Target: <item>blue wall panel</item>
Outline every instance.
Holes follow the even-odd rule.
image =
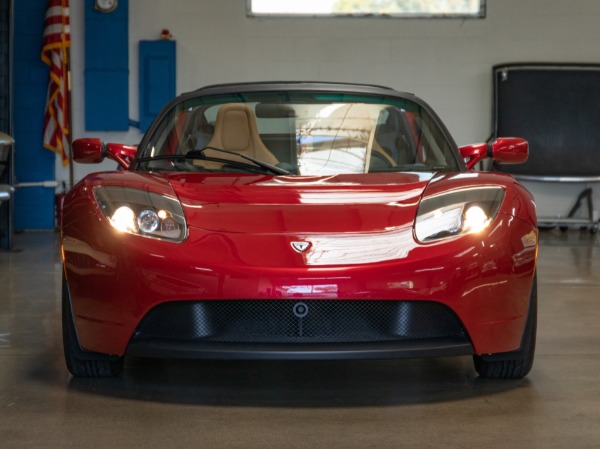
[[[101,13],[94,9],[94,0],[85,0],[85,124],[86,130],[95,131],[112,131],[127,130],[129,126],[129,85],[128,24],[128,0],[120,0],[117,9],[111,13]]]
[[[159,40],[157,41],[141,41],[139,47],[140,111],[140,129],[145,132],[160,111],[175,95],[176,89],[176,41]]]
[[[128,71],[110,70],[105,71],[97,70],[85,70],[85,122],[86,130],[93,131],[110,131],[127,130],[129,127],[129,114],[128,109],[129,105],[128,88],[124,86],[123,81],[128,79]]]
[[[46,0],[14,1],[13,97],[13,127],[15,166],[15,175],[18,182],[30,182],[55,180],[55,154],[45,149],[42,144],[43,128],[43,120],[48,84],[48,68],[40,59],[43,29],[46,6]],[[54,229],[54,189],[46,188],[19,188],[15,194],[14,205],[14,225],[16,230],[33,229]]]

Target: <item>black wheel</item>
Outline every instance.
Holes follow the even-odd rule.
[[[122,369],[124,358],[119,356],[114,356],[87,351],[81,349],[74,324],[69,289],[63,272],[62,293],[62,322],[64,354],[67,367],[70,373],[77,377],[109,377],[118,375]]]
[[[530,298],[529,310],[522,340],[521,348],[515,351],[488,355],[473,355],[475,368],[480,377],[496,379],[519,379],[525,377],[530,371],[533,365],[536,342],[537,316],[537,276],[534,275]]]

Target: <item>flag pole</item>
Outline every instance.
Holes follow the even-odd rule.
[[[68,155],[69,169],[69,183],[68,188],[69,190],[73,187],[74,183],[74,169],[72,149],[72,142],[73,140],[72,135],[73,129],[72,116],[71,81],[71,54],[70,45],[66,47],[66,56],[67,62],[66,67],[67,89],[67,94],[68,98],[67,102],[68,114],[68,121],[69,131],[67,139],[69,147]]]
[[[72,102],[71,95],[72,91],[71,74],[71,49],[70,28],[68,34],[69,38],[67,42],[64,42],[65,34],[65,30],[70,23],[69,0],[62,0],[63,10],[64,12],[65,6],[69,12],[67,16],[67,23],[65,23],[65,13],[62,14],[63,26],[63,31],[62,35],[63,43],[62,48],[64,49],[66,62],[63,68],[65,70],[64,77],[66,84],[65,88],[67,97],[66,104],[68,132],[67,136],[68,150],[69,180],[68,189],[72,188],[74,184],[74,168],[72,150],[72,134],[73,130],[72,115]]]

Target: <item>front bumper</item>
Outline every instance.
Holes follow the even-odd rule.
[[[186,243],[176,244],[98,230],[93,242],[78,240],[76,235],[64,234],[64,259],[79,340],[83,348],[95,352],[115,354],[242,358],[368,358],[508,352],[519,348],[524,328],[535,267],[536,247],[535,230],[522,221],[507,217],[500,217],[492,231],[484,236],[469,235],[429,245],[421,245],[408,238],[403,241],[402,254],[383,262],[344,265],[306,266],[294,259],[289,247],[292,236],[280,236],[281,242],[251,235],[217,233],[191,228]],[[219,341],[136,339],[136,332],[145,317],[158,306],[169,303],[207,301],[227,302],[237,300],[260,301],[290,300],[297,301],[339,301],[428,302],[442,305],[452,311],[464,330],[464,334],[438,335],[388,341],[327,341],[323,342]],[[260,246],[261,239],[272,242],[270,248]],[[277,261],[270,257],[268,249],[277,253]]]

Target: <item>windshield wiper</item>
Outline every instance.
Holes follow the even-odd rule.
[[[235,161],[208,157],[203,153],[207,150],[211,150],[240,157],[253,163],[258,167],[278,175],[291,175],[292,173],[287,170],[246,155],[241,153],[210,146],[208,146],[198,150],[192,150],[185,154],[160,155],[138,158],[136,162],[149,162],[154,160],[167,159],[181,160],[182,159],[197,159],[236,164],[249,166],[246,164],[241,164]]]
[[[246,155],[239,152],[236,152],[220,148],[210,146],[206,146],[200,150],[192,150],[187,153],[186,157],[202,159],[208,159],[203,153],[207,150],[211,150],[223,153],[228,154],[234,155],[249,161],[264,169],[280,175],[291,175],[292,173],[287,170]]]

